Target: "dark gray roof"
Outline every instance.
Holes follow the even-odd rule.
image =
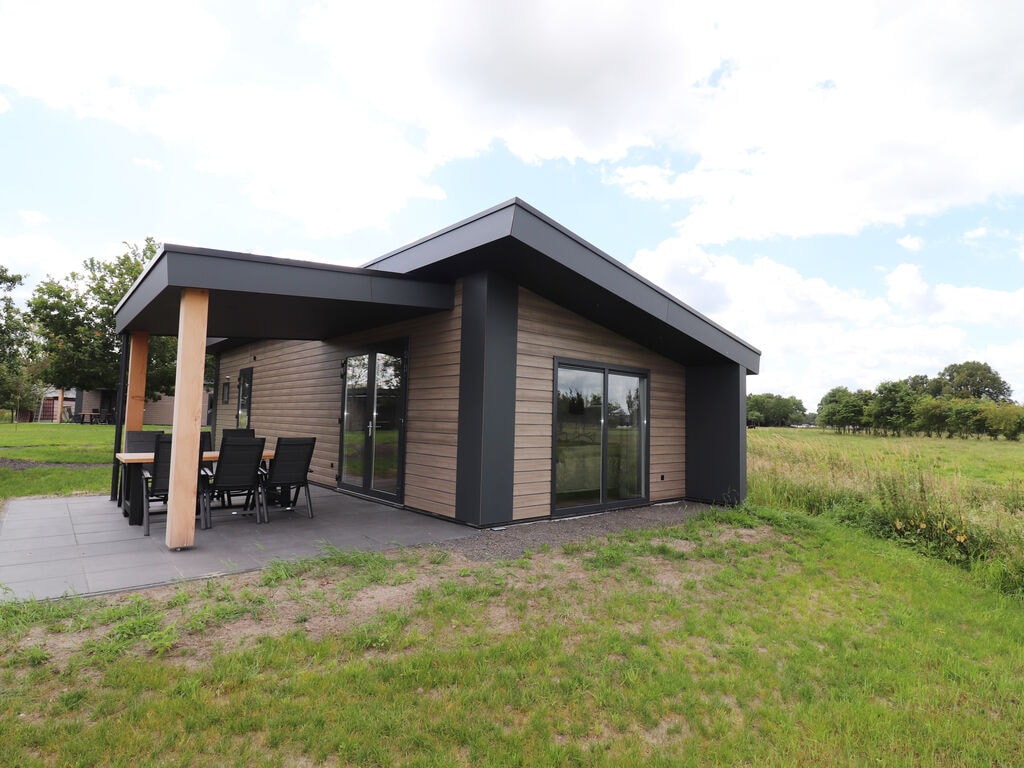
[[[208,336],[239,341],[258,338],[321,339],[446,309],[453,306],[453,283],[458,277],[486,270],[502,273],[525,287],[605,327],[686,365],[734,362],[757,374],[761,352],[517,198],[513,199],[372,261],[360,268],[166,244],[116,309],[117,332],[144,330],[156,335],[178,334],[178,301],[182,287],[210,290]]]
[[[729,360],[744,366],[751,374],[759,371],[760,351],[519,199],[513,199],[363,265],[428,280],[451,280],[460,275],[487,269],[507,275],[525,287],[585,317],[684,364],[714,363]]]
[[[386,272],[202,248],[166,244],[116,308],[116,328],[119,333],[142,329],[156,335],[177,335],[180,294],[181,288],[197,288],[210,290],[208,336],[238,339],[322,339],[453,307],[453,286],[449,283],[432,282]]]

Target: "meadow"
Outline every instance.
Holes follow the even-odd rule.
[[[1024,442],[987,439],[942,439],[919,437],[881,437],[817,430],[757,429],[748,431],[748,503],[760,507],[826,517],[911,548],[923,554],[954,563],[996,589],[1024,598]]]
[[[684,525],[640,530],[534,551],[504,562],[476,561],[438,547],[375,553],[344,552],[325,546],[321,557],[277,562],[260,572],[185,583],[119,596],[0,603],[0,765],[371,765],[375,766],[1022,765],[1024,600],[984,577],[987,565],[1010,554],[1021,511],[1012,507],[1022,446],[981,441],[905,442],[813,431],[757,429],[749,432],[750,502],[740,509],[714,509]],[[959,506],[971,536],[988,530],[990,548],[962,560],[913,540],[895,525],[953,514]],[[30,448],[29,441],[15,447],[0,428],[0,458]]]

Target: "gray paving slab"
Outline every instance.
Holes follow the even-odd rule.
[[[459,524],[321,488],[313,488],[314,517],[310,520],[303,507],[293,511],[272,509],[270,524],[258,524],[250,517],[215,508],[212,529],[196,531],[193,548],[181,551],[169,551],[165,545],[166,517],[154,516],[149,537],[143,535],[141,526],[130,526],[118,506],[105,496],[15,499],[7,501],[0,514],[0,599],[55,598],[70,594],[87,595],[121,591],[260,568],[277,559],[294,559],[322,554],[325,542],[344,550],[377,550],[477,536],[482,532]]]

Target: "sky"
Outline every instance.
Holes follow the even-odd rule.
[[[798,397],[810,412],[832,387],[866,388],[973,359],[991,364],[1024,402],[1024,221],[1024,25],[1018,1],[698,2],[641,0],[309,2],[302,0],[48,3],[0,0],[0,263],[26,279],[14,297],[23,302],[46,276],[62,279],[89,258],[113,258],[146,239],[355,266],[517,196],[762,351],[761,373],[748,378],[748,392]]]

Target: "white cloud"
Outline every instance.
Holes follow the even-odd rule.
[[[923,238],[917,236],[907,235],[897,240],[897,243],[904,248],[912,252],[918,252],[923,248],[924,244]]]
[[[3,114],[10,110],[11,105],[9,101],[0,93],[0,114]]]
[[[96,7],[79,3],[4,3],[0,33],[0,85],[76,115],[111,120],[180,147],[207,173],[237,180],[256,207],[303,222],[313,236],[379,226],[411,200],[445,196],[432,175],[452,159],[473,157],[500,143],[528,162],[558,159],[614,164],[606,178],[639,198],[687,200],[692,207],[680,231],[695,243],[722,243],[733,239],[857,232],[875,223],[893,223],[1024,190],[1024,66],[1015,54],[1024,19],[1009,1],[987,3],[840,5],[794,0],[782,6],[741,0],[704,5],[650,0],[640,13],[630,0],[494,3],[461,0],[359,4],[259,5],[241,19],[195,0],[164,6],[124,1]],[[676,166],[656,167],[624,161],[636,148],[651,148],[675,158]]]
[[[895,306],[902,309],[917,311],[925,311],[929,308],[931,292],[928,286],[925,282],[917,265],[907,264],[901,264],[886,275],[885,280],[888,287],[888,299]]]
[[[162,164],[157,160],[150,158],[137,158],[132,158],[132,164],[141,168],[147,168],[158,172],[162,170]]]
[[[983,238],[988,235],[988,229],[984,226],[980,226],[964,233],[964,239],[967,241],[975,240]]]
[[[0,251],[3,263],[11,272],[25,277],[24,284],[11,293],[16,303],[23,304],[31,294],[37,283],[47,274],[59,279],[69,272],[80,267],[82,262],[71,251],[55,238],[44,235],[26,233],[8,237],[0,235]]]
[[[34,227],[45,223],[49,221],[49,218],[44,214],[38,211],[28,210],[18,210],[18,216],[26,226]]]
[[[921,373],[932,376],[949,363],[970,359],[988,360],[1012,385],[1024,386],[1021,364],[1011,360],[1011,345],[988,354],[985,341],[992,324],[1009,328],[1024,326],[1024,290],[1000,291],[964,286],[928,285],[918,265],[902,264],[883,275],[887,298],[875,298],[813,278],[765,257],[746,264],[729,255],[711,255],[677,237],[652,250],[640,252],[630,266],[763,351],[761,375],[748,379],[748,391],[798,396],[809,410],[814,410],[822,396],[834,386],[874,389],[879,383]]]
[[[972,5],[952,3],[937,12],[923,4],[895,10],[863,3],[841,7],[822,5],[797,21],[771,4],[740,22],[725,17],[721,30],[722,51],[733,66],[717,88],[709,88],[698,125],[688,127],[687,146],[698,159],[692,168],[676,168],[670,173],[624,168],[609,177],[637,196],[690,201],[692,209],[680,231],[696,243],[721,243],[738,238],[764,239],[775,235],[803,236],[821,233],[854,234],[875,223],[901,224],[911,214],[931,215],[957,205],[985,202],[992,194],[1024,192],[1024,157],[1011,148],[1024,137],[1024,122],[1001,102],[998,95],[1024,91],[1024,68],[1015,64],[1004,70],[993,69],[988,42],[994,37],[1010,46],[1003,24],[989,7],[976,13]],[[959,61],[958,82],[976,83],[983,97],[966,86],[951,95],[944,78],[950,73],[944,46],[953,45]],[[978,37],[965,39],[963,26],[977,30]],[[1021,21],[1004,19],[1019,34]]]

